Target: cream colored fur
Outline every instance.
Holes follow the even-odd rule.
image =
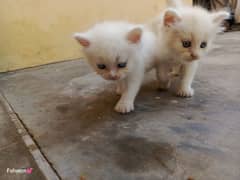
[[[103,22],[96,25],[86,32],[82,33],[76,33],[74,36],[77,41],[83,46],[83,51],[85,54],[89,63],[97,74],[98,74],[107,80],[115,80],[117,84],[117,93],[121,95],[121,97],[115,107],[116,112],[127,113],[134,110],[134,101],[142,82],[145,71],[152,68],[154,63],[154,56],[156,44],[156,39],[155,34],[150,31],[142,25],[131,24],[126,22]],[[122,68],[118,68],[118,63],[127,63],[126,67]],[[107,67],[104,69],[99,69],[97,64],[103,64]]]
[[[168,69],[179,69],[179,72],[181,81],[176,93],[179,96],[185,97],[189,97],[193,95],[194,91],[192,87],[192,83],[197,69],[199,60],[211,49],[212,43],[216,35],[219,30],[220,25],[223,20],[229,16],[228,12],[223,11],[219,12],[211,13],[201,7],[197,7],[183,6],[180,1],[172,0],[168,3],[176,8],[169,8],[151,22],[149,26],[152,30],[158,37],[158,67],[157,76],[159,80],[161,89],[168,89],[170,84],[170,78]],[[183,41],[191,41],[191,47],[187,48],[183,47]],[[204,48],[200,47],[203,42],[207,42],[207,46]]]

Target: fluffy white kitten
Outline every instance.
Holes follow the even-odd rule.
[[[209,51],[213,40],[220,28],[220,26],[223,20],[229,17],[229,13],[224,11],[216,12],[210,12],[200,7],[181,6],[181,1],[175,0],[168,0],[169,5],[173,7],[166,9],[162,15],[152,21],[150,24],[151,29],[158,35],[158,53],[159,61],[157,75],[160,82],[160,89],[168,89],[170,85],[171,71],[180,71],[174,74],[180,74],[180,84],[176,92],[177,96],[188,97],[193,96],[194,92],[191,86],[198,66],[199,59]]]
[[[89,63],[97,74],[101,75],[105,80],[112,80],[117,82],[117,93],[122,95],[115,107],[116,112],[127,113],[134,110],[134,101],[142,82],[145,71],[153,67],[156,38],[154,33],[141,25],[137,25],[124,22],[104,22],[97,24],[86,32],[82,33],[75,33],[74,36],[77,41],[83,46],[83,51],[86,56]]]

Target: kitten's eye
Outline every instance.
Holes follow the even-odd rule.
[[[117,65],[119,69],[120,68],[125,68],[127,64],[127,62],[123,62],[125,63],[120,63]]]
[[[182,41],[182,44],[184,48],[188,48],[191,47],[191,41]]]
[[[105,69],[106,67],[106,65],[102,64],[97,64],[97,67],[100,69]]]
[[[206,42],[202,42],[200,46],[201,48],[205,48],[207,45],[207,43]]]

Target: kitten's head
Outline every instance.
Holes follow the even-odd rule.
[[[87,58],[89,63],[93,68],[97,74],[101,75],[104,79],[109,80],[118,80],[123,79],[127,76],[128,72],[131,72],[134,67],[133,56],[136,56],[139,46],[142,34],[142,30],[141,27],[137,27],[127,23],[115,22],[104,22],[96,25],[88,31],[84,33],[78,33],[74,34],[75,39],[82,45],[83,51]]]
[[[211,46],[213,40],[215,36],[220,29],[220,26],[224,19],[229,18],[229,13],[224,11],[216,12],[211,13],[204,9],[199,7],[183,7],[181,8],[173,9],[171,8],[166,10],[163,17],[163,29],[165,33],[163,38],[166,38],[167,45],[170,49],[170,52],[180,59],[181,61],[186,62],[190,62],[198,59],[207,53]]]

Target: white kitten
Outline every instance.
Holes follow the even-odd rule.
[[[213,40],[220,28],[219,28],[223,20],[229,17],[229,13],[224,11],[216,12],[211,13],[204,9],[200,7],[190,7],[181,5],[181,1],[175,0],[168,0],[168,2],[171,6],[176,8],[169,8],[159,17],[153,20],[150,24],[151,29],[157,34],[158,38],[159,66],[158,65],[157,75],[160,82],[160,88],[165,89],[169,87],[170,83],[169,78],[169,69],[173,68],[174,69],[176,65],[179,70],[181,81],[176,93],[179,96],[186,97],[190,97],[195,93],[191,86],[193,80],[198,66],[198,62],[201,57],[207,53],[211,46]]]
[[[142,82],[144,76],[144,72],[152,67],[154,62],[154,51],[156,40],[155,34],[151,32],[141,25],[137,25],[124,22],[104,22],[95,25],[95,26],[86,32],[82,33],[76,33],[74,36],[77,41],[83,46],[83,51],[87,58],[89,63],[95,71],[105,79],[108,80],[115,80],[117,83],[117,93],[121,94],[121,97],[115,107],[116,112],[127,113],[134,110],[134,101]]]

